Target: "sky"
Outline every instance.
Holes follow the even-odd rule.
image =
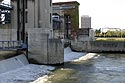
[[[53,0],[53,2],[57,2],[72,1],[78,1],[80,4],[79,10],[80,18],[80,26],[78,27],[81,27],[81,16],[83,15],[87,15],[91,16],[92,20],[91,19],[92,23],[91,24],[92,28],[96,29],[108,27],[113,28],[118,28],[125,29],[125,0]],[[4,0],[5,2],[7,1],[11,1],[9,0]]]
[[[91,16],[92,20],[90,21],[92,21],[91,25],[92,23],[92,28],[96,29],[108,27],[114,28],[118,28],[125,29],[125,0],[53,0],[53,2],[58,2],[62,1],[60,2],[67,1],[78,1],[80,4],[79,12],[80,16],[80,19],[82,15],[87,15]]]

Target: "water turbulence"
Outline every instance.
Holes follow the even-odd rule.
[[[52,75],[50,75],[50,77],[49,81],[51,81],[51,83],[125,83],[125,54],[97,54],[94,58],[87,60],[83,60],[76,62],[68,62],[64,64],[64,66],[59,67],[54,71]]]

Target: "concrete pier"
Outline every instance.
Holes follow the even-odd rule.
[[[28,47],[29,45],[28,49],[29,47],[28,52],[28,56],[29,60],[31,63],[44,64],[60,64],[64,62],[63,45],[60,39],[49,39],[49,34],[45,33],[42,33],[44,32],[40,29],[36,29],[34,30],[35,29],[27,31],[29,32],[28,35],[29,33],[28,38]]]

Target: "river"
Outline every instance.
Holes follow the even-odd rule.
[[[62,66],[57,67],[55,71],[53,71],[53,72],[50,76],[49,81],[52,83],[125,83],[125,54],[110,54],[104,53],[106,54],[102,53],[104,54],[97,54],[96,56],[89,60],[84,61],[70,62],[66,63]]]

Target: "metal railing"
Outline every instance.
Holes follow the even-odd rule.
[[[20,41],[0,41],[0,50],[18,50],[18,49],[23,49],[24,48],[24,43],[21,42]],[[28,48],[25,46],[25,48]],[[26,44],[25,44],[26,45]]]

